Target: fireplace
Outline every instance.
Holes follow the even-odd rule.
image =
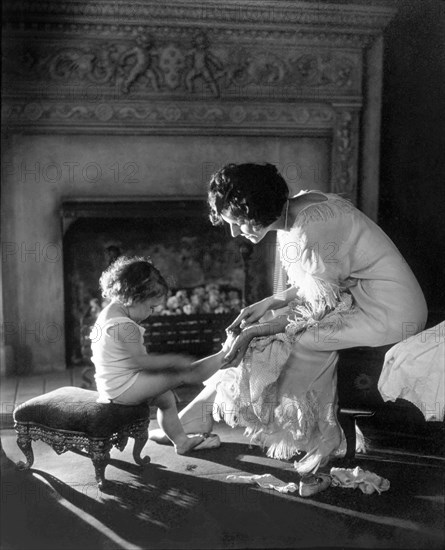
[[[146,345],[151,352],[181,351],[200,356],[216,351],[220,345],[226,327],[245,304],[258,300],[270,293],[275,245],[270,237],[258,248],[241,238],[231,239],[226,227],[212,227],[208,219],[206,204],[202,199],[181,199],[163,200],[65,200],[62,205],[65,304],[66,348],[67,366],[90,364],[91,355],[89,334],[99,312],[105,304],[101,296],[98,283],[101,273],[120,254],[150,257],[166,279],[170,289],[166,304],[160,314],[146,321]]]

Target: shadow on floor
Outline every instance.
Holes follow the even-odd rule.
[[[225,442],[221,448],[186,457],[176,457],[171,448],[150,444],[146,448],[154,461],[143,469],[132,462],[130,445],[117,460],[114,456],[107,469],[108,489],[101,494],[93,481],[91,460],[74,455],[66,460],[76,472],[61,471],[57,456],[50,448],[38,457],[38,465],[45,465],[27,472],[20,472],[5,454],[2,461],[2,493],[4,497],[2,528],[4,548],[26,550],[61,548],[86,550],[100,548],[299,548],[314,547],[407,548],[441,548],[443,544],[443,471],[431,464],[396,464],[378,459],[359,459],[356,464],[391,479],[391,489],[387,494],[366,496],[357,490],[331,488],[311,499],[301,499],[296,492],[288,495],[225,480],[228,473],[251,474],[272,473],[284,481],[298,481],[291,464],[265,458],[260,449],[236,442]]]

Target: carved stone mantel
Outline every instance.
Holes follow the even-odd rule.
[[[360,126],[360,120],[378,121],[380,104],[378,66],[381,62],[380,38],[382,30],[395,13],[389,1],[374,1],[370,6],[360,0],[354,3],[231,0],[222,4],[219,0],[162,2],[153,1],[129,2],[110,0],[83,1],[64,0],[41,2],[6,2],[4,38],[5,71],[2,121],[5,132],[130,134],[332,135],[332,190],[345,193],[375,217],[375,197],[371,198],[373,185],[377,188],[378,170],[363,150],[372,150],[378,157],[378,122],[370,132]],[[357,183],[360,168],[366,188],[366,198],[360,201],[360,187]],[[371,54],[374,71],[366,63],[376,43],[379,52]],[[360,131],[363,145],[359,151]]]

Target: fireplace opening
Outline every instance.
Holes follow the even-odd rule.
[[[154,352],[187,352],[199,357],[218,351],[224,336],[224,330],[243,306],[263,298],[271,292],[275,244],[273,238],[267,238],[255,247],[243,238],[232,239],[227,227],[213,227],[208,220],[205,200],[187,200],[145,201],[128,202],[88,201],[65,201],[62,208],[62,218],[65,230],[63,244],[64,260],[65,315],[66,337],[66,358],[68,366],[91,365],[90,332],[97,316],[106,304],[100,294],[99,279],[103,270],[120,254],[150,257],[169,284],[169,295],[163,311],[145,321],[147,349]]]

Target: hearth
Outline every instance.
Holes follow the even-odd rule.
[[[89,336],[91,328],[104,303],[100,294],[98,281],[103,270],[120,254],[149,256],[167,280],[170,288],[169,298],[163,311],[146,322],[146,344],[151,351],[183,351],[199,356],[217,351],[224,336],[224,330],[244,304],[258,300],[270,293],[275,245],[272,237],[256,248],[243,239],[232,239],[226,227],[213,227],[208,220],[206,203],[202,198],[197,199],[139,200],[76,200],[64,201],[62,207],[64,268],[66,344],[67,365],[90,364],[91,353]]]

